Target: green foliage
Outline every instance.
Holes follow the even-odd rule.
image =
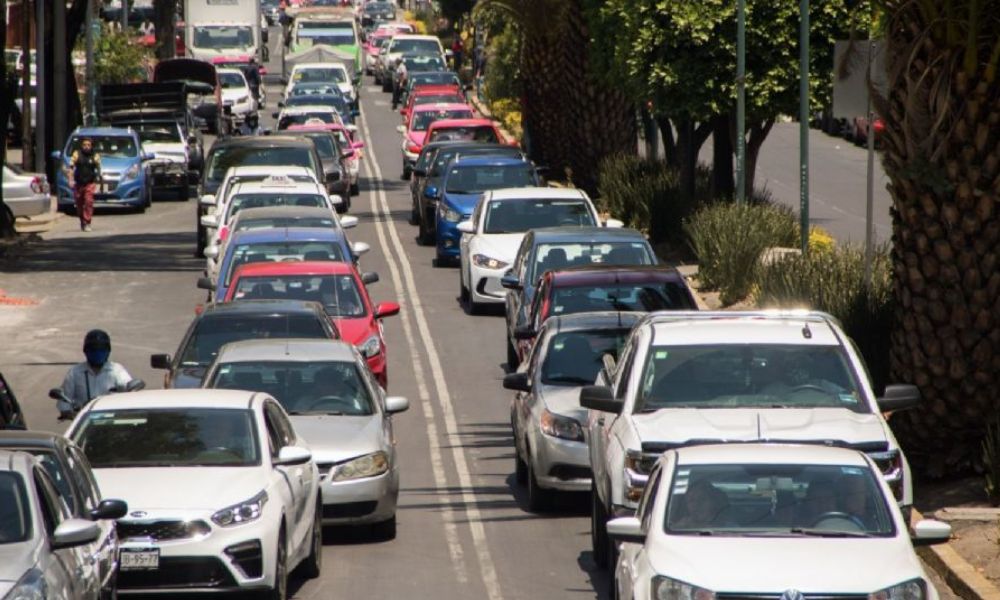
[[[699,265],[699,280],[705,288],[720,290],[720,301],[727,306],[745,299],[750,293],[755,282],[763,251],[770,247],[789,247],[797,244],[799,235],[796,218],[789,209],[767,203],[754,203],[736,204],[727,202],[714,204],[700,210],[683,224]]]
[[[888,380],[890,335],[893,319],[893,298],[890,255],[887,245],[877,248],[873,258],[871,286],[865,286],[864,248],[852,246],[838,246],[826,251],[812,251],[806,256],[796,255],[786,256],[758,269],[756,301],[760,307],[806,307],[830,313],[840,321],[845,331],[855,342],[867,365],[876,391],[883,389]]]
[[[522,82],[520,65],[521,43],[521,37],[515,24],[508,21],[498,34],[492,36],[487,43],[487,66],[484,77],[485,93],[489,103],[502,99],[520,99]]]
[[[118,84],[146,80],[146,64],[153,58],[150,50],[136,43],[128,33],[115,31],[105,28],[95,43],[95,62],[94,66],[95,78],[99,84]]]
[[[438,2],[442,15],[454,23],[465,14],[471,11],[475,4],[475,0],[438,0]]]

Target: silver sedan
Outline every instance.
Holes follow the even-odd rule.
[[[4,165],[2,182],[4,202],[9,206],[15,217],[32,217],[50,213],[52,205],[49,186],[44,175],[36,173],[25,172],[10,165]]]

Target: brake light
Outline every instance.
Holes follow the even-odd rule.
[[[422,148],[418,145],[414,144],[408,144],[407,149],[408,152],[413,153],[419,153],[421,149]]]
[[[49,193],[49,188],[48,184],[45,180],[40,177],[35,176],[32,180],[30,186],[32,192],[38,194],[45,194]]]

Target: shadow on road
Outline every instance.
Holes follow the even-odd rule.
[[[193,258],[192,253],[195,244],[194,233],[149,233],[102,236],[80,236],[47,240],[32,246],[17,263],[10,266],[10,272],[79,271],[186,271],[195,272],[203,269],[204,261]]]

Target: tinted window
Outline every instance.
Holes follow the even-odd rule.
[[[332,316],[359,317],[366,315],[366,310],[354,275],[291,276],[286,274],[277,276],[241,277],[236,283],[232,299],[271,299],[315,301],[324,305],[326,312]]]
[[[390,53],[437,53],[441,51],[441,47],[436,39],[424,39],[402,38],[400,39],[395,39],[389,49]]]
[[[200,319],[183,352],[181,366],[206,366],[212,362],[220,349],[225,344],[243,340],[265,338],[328,338],[327,331],[317,317],[310,315],[256,315],[215,317],[210,315]]]
[[[28,452],[37,457],[55,485],[60,495],[64,498],[67,505],[71,512],[76,513],[78,509],[74,495],[70,475],[66,470],[53,451],[36,448],[25,448],[20,450]]]
[[[509,166],[480,166],[454,167],[450,169],[446,179],[446,192],[456,194],[473,194],[495,189],[532,186],[537,183],[534,167],[530,165],[511,165]]]
[[[483,143],[499,143],[500,141],[493,127],[485,125],[483,126],[472,126],[450,127],[446,129],[437,129],[431,132],[428,142],[449,140],[462,141],[471,141]]]
[[[602,284],[590,286],[556,287],[553,289],[548,316],[607,310],[651,312],[657,310],[680,310],[697,308],[691,302],[684,286],[675,282],[664,281],[632,284]]]
[[[308,138],[313,141],[317,151],[321,158],[339,158],[339,153],[336,147],[334,139],[330,134],[306,134]]]
[[[355,416],[370,415],[374,412],[372,400],[355,363],[351,362],[292,362],[263,361],[220,364],[207,386],[211,388],[234,389],[265,392],[277,399],[290,415],[318,414],[331,414]]]
[[[229,88],[242,88],[246,87],[246,82],[244,78],[240,73],[230,72],[225,72],[217,74],[222,88],[228,89]]]
[[[408,84],[410,88],[425,84],[453,84],[460,87],[460,81],[455,73],[442,71],[428,72],[414,73],[409,75],[409,82]],[[435,45],[435,53],[437,49]]]
[[[429,71],[444,70],[446,67],[444,62],[440,56],[436,55],[424,55],[412,57],[404,57],[403,61],[408,71]]]
[[[486,209],[484,233],[519,233],[538,228],[560,226],[596,226],[591,210],[585,202],[572,200],[523,200],[509,201],[497,200],[489,203]]]
[[[309,148],[305,147],[227,147],[218,149],[211,153],[206,169],[207,175],[206,180],[212,182],[220,182],[230,167],[245,166],[298,166],[310,169],[315,173],[320,172],[313,160],[313,155]]]
[[[70,144],[70,153],[74,152],[80,149],[82,139],[87,138],[92,140],[94,151],[101,156],[130,157],[134,157],[138,156],[138,149],[134,139],[129,136],[78,136],[73,138]]]
[[[230,282],[231,276],[240,265],[253,262],[314,261],[312,260],[346,262],[341,246],[337,242],[315,241],[289,241],[284,242],[241,244],[235,246],[232,253],[232,257],[225,281],[227,286]]]
[[[549,385],[566,385],[570,386],[593,385],[603,365],[602,358],[604,354],[610,354],[616,358],[629,332],[627,329],[617,330],[573,331],[556,334],[550,338],[542,365],[541,376],[543,383]]]
[[[291,227],[320,228],[335,228],[336,225],[332,217],[328,218],[324,217],[274,217],[269,218],[239,219],[234,226],[234,231]]]
[[[457,109],[453,110],[425,111],[415,112],[412,122],[412,130],[419,131],[425,131],[429,126],[433,122],[440,119],[456,119],[473,118],[473,113],[468,109]]]
[[[6,471],[0,473],[0,545],[25,541],[31,536],[31,516],[30,507],[23,479],[18,473]]]
[[[247,466],[259,464],[255,422],[251,410],[236,409],[184,408],[110,411],[95,411],[88,413],[74,435],[74,440],[83,450],[94,468],[205,466]]]
[[[613,265],[653,265],[654,260],[646,244],[642,242],[566,242],[564,243],[539,244],[529,272],[529,280],[534,281],[546,271],[563,269],[576,266]]]
[[[326,207],[328,203],[325,197],[314,193],[269,193],[254,192],[234,195],[230,200],[228,210],[227,221],[242,209],[271,207],[276,206]]]

